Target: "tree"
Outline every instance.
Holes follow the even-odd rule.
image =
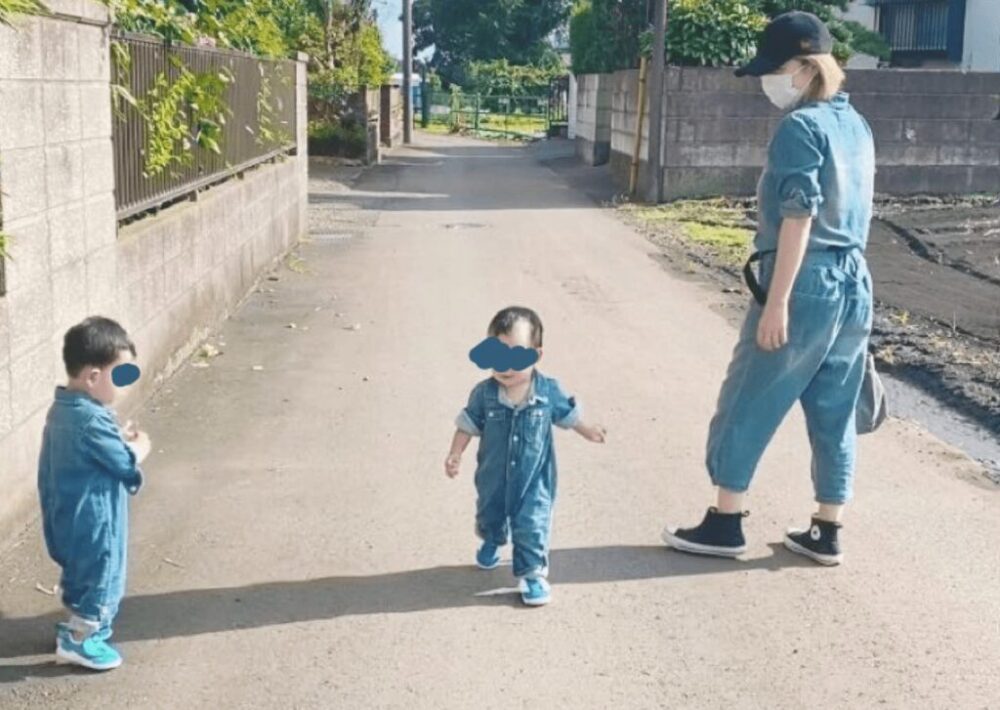
[[[513,65],[540,65],[555,53],[546,39],[567,19],[573,0],[415,0],[413,7],[415,52],[434,47],[434,54],[431,64],[449,83],[464,83],[470,62],[505,59]]]

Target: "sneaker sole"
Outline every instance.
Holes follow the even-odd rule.
[[[824,566],[836,566],[841,564],[843,558],[842,554],[834,556],[832,555],[825,555],[813,551],[797,543],[791,539],[785,536],[784,541],[784,545],[789,551],[806,557]]]
[[[57,658],[65,662],[81,666],[91,670],[100,671],[112,670],[121,666],[122,662],[121,658],[110,664],[98,664],[72,651],[68,651],[60,647],[56,652]]]
[[[745,553],[747,547],[721,547],[705,545],[688,541],[676,536],[669,530],[665,528],[660,537],[666,546],[684,552],[701,555],[728,558],[735,558]]]
[[[491,565],[484,565],[477,560],[475,563],[477,568],[481,570],[487,570],[485,571],[497,569],[501,564],[501,560],[498,559],[496,562]]]
[[[551,601],[551,596],[540,599],[529,599],[522,595],[522,601],[526,606],[533,607],[538,607],[546,605]]]

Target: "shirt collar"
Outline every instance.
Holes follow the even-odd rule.
[[[524,401],[519,405],[515,406],[507,397],[504,388],[498,384],[497,395],[500,403],[512,409],[521,409],[527,406],[539,403],[547,403],[548,399],[543,395],[538,393],[537,382],[538,384],[538,371],[533,371],[528,393]]]

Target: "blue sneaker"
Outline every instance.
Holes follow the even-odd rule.
[[[551,588],[545,577],[536,577],[522,580],[520,585],[522,602],[526,605],[531,606],[542,606],[548,604],[551,599]]]
[[[58,631],[56,656],[61,660],[95,670],[102,671],[117,668],[122,664],[122,657],[117,651],[98,636],[98,631],[80,642],[75,640],[69,628],[65,626],[61,626]]]
[[[497,568],[500,564],[501,560],[498,547],[494,544],[488,541],[483,543],[477,552],[476,557],[476,564],[480,569],[487,570],[491,570]]]

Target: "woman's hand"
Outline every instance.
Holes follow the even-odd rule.
[[[769,300],[765,306],[758,325],[757,334],[757,343],[760,348],[766,351],[771,352],[778,350],[788,343],[788,307],[787,302],[773,302]]]
[[[458,475],[460,470],[461,456],[456,454],[451,454],[446,458],[445,467],[446,475],[450,478],[454,478]]]

